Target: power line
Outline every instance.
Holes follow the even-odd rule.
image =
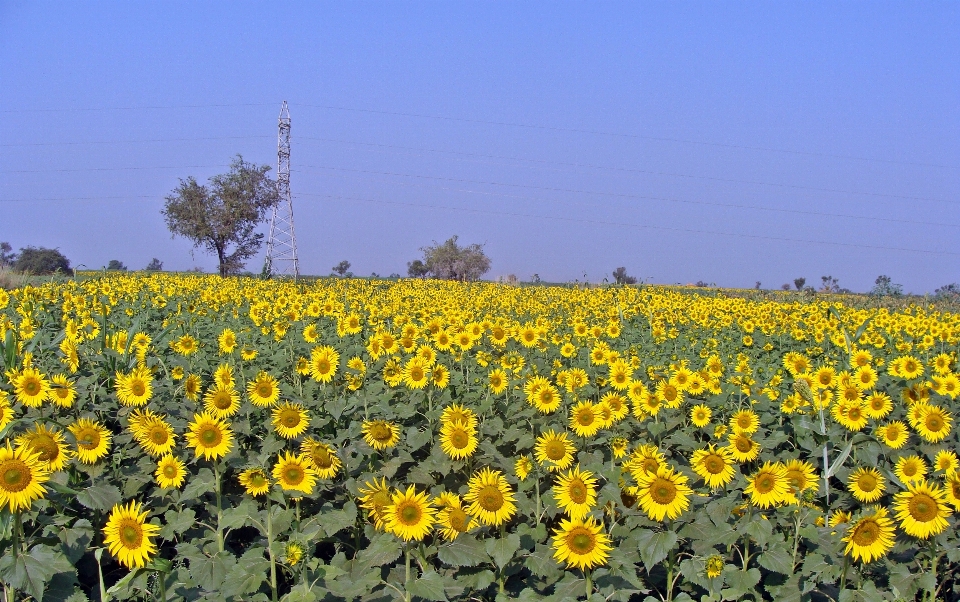
[[[133,170],[151,170],[174,169],[197,169],[230,167],[226,165],[193,165],[191,166],[167,166],[145,167],[122,167],[100,168],[80,168],[29,170],[6,170],[0,171],[0,173],[37,173],[60,172],[116,171]]]
[[[140,143],[192,142],[197,141],[224,140],[251,139],[271,138],[271,136],[259,135],[254,136],[239,136],[217,137],[185,138],[155,139],[129,140],[84,141],[49,142],[47,143],[10,143],[0,144],[0,147],[52,146],[81,145],[119,144]]]
[[[463,183],[512,187],[567,193],[606,196],[618,198],[660,201],[739,209],[756,210],[814,216],[851,219],[859,219],[899,223],[910,223],[919,225],[956,227],[960,228],[960,224],[951,224],[935,222],[927,222],[890,218],[849,214],[837,214],[793,209],[777,208],[754,205],[723,203],[632,194],[547,187],[523,184],[516,184],[422,175],[391,172],[383,172],[336,167],[304,165],[307,168],[351,172],[356,173],[407,177],[421,179],[458,182]],[[474,192],[483,193],[478,191],[462,190],[460,192]]]
[[[191,109],[202,108],[223,108],[246,107],[274,106],[272,103],[240,103],[238,104],[206,104],[184,105],[168,105],[134,106],[96,107],[52,108],[7,109],[0,110],[0,113],[54,112],[108,111],[115,110],[144,110],[167,109],[180,109],[187,108]]]
[[[58,197],[38,198],[0,199],[0,203],[38,202],[88,201],[94,201],[140,199],[154,199],[159,198],[155,195],[127,195],[123,196],[109,196],[87,197]]]
[[[425,114],[397,112],[336,106],[303,104],[299,106],[323,109],[421,118],[488,125],[496,125],[541,130],[591,134],[607,136],[672,142],[679,143],[768,152],[777,152],[789,154],[864,161],[954,169],[960,169],[958,166],[874,158],[786,149],[700,141],[626,133],[539,125],[442,116]]]
[[[517,157],[493,155],[424,148],[408,147],[403,146],[310,137],[298,137],[305,140],[351,144],[403,150],[448,154],[491,159],[528,162],[544,164],[552,164],[570,167],[616,171],[623,172],[707,180],[729,183],[758,185],[842,194],[846,194],[936,202],[952,202],[935,198],[837,189],[823,188],[800,185],[748,180],[741,180],[707,176],[619,167],[593,164],[575,163]]]
[[[530,129],[598,135],[669,142],[745,150],[783,153],[788,154],[884,163],[910,165],[960,170],[959,166],[929,163],[865,157],[770,147],[701,141],[627,133],[522,123],[464,118],[435,115],[328,105],[302,104],[297,106],[330,110],[430,119],[445,121],[504,126]],[[158,105],[150,106],[90,107],[83,108],[3,109],[0,113],[60,112],[130,110],[196,109],[274,106],[270,103],[239,103],[233,104]]]
[[[448,210],[526,218],[543,219],[611,226],[617,226],[698,234],[708,234],[741,238],[746,238],[808,244],[818,244],[876,250],[911,252],[938,255],[960,255],[960,253],[896,247],[888,247],[872,245],[780,237],[762,235],[742,234],[717,231],[670,227],[599,220],[572,218],[557,216],[495,211],[438,205],[392,201],[332,195],[319,195],[303,193],[299,196],[309,196],[339,200],[348,200],[384,204]]]

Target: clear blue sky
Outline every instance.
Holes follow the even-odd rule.
[[[276,121],[281,101],[288,99],[293,123],[292,183],[301,266],[306,273],[324,273],[345,258],[357,274],[403,272],[422,246],[458,233],[463,243],[483,242],[494,263],[490,276],[539,274],[545,281],[602,280],[617,266],[657,283],[715,282],[720,285],[777,287],[800,276],[817,285],[824,274],[855,290],[867,290],[880,273],[918,294],[960,279],[960,3],[954,2],[486,2],[466,3],[45,2],[0,1],[0,238],[15,246],[57,246],[76,264],[99,268],[114,257],[137,269],[156,256],[170,269],[214,268],[215,260],[167,233],[159,211],[180,177],[219,174],[234,155],[276,166]],[[262,257],[247,266],[259,272]]]

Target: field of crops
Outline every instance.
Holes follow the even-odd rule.
[[[417,280],[383,281],[332,279],[303,283],[156,274],[151,276],[107,276],[0,292],[0,324],[4,377],[0,379],[0,573],[6,601],[21,600],[563,600],[957,600],[960,557],[954,512],[960,510],[955,401],[960,389],[956,368],[960,316],[919,307],[896,311],[847,307],[829,295],[789,303],[651,287],[518,287]]]

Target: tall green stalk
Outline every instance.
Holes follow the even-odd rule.
[[[225,551],[225,544],[221,525],[222,517],[222,510],[221,487],[219,465],[219,461],[214,461],[215,488],[217,513],[216,532],[219,553]]]
[[[268,555],[270,563],[270,574],[271,596],[272,602],[277,602],[278,597],[277,586],[277,582],[276,561],[273,548],[273,537],[272,510],[268,491],[266,506],[266,512],[267,514],[266,523],[268,550]]]

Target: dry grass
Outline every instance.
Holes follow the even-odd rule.
[[[21,287],[30,282],[30,276],[15,272],[5,267],[0,267],[0,288],[7,290],[10,290]]]

